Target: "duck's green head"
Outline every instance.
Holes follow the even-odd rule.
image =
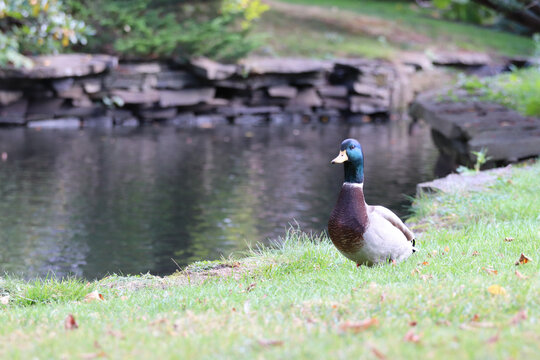
[[[356,183],[363,183],[364,179],[363,169],[364,161],[363,153],[361,145],[356,139],[346,139],[341,144],[339,155],[330,162],[333,164],[343,163],[345,171],[345,182]]]

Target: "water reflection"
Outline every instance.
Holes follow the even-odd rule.
[[[0,129],[0,152],[8,152],[8,160],[0,163],[0,270],[30,277],[54,272],[58,275],[72,274],[92,278],[113,272],[166,274],[176,270],[172,257],[181,265],[200,259],[214,259],[262,241],[282,235],[289,223],[296,221],[306,230],[320,231],[324,229],[342,180],[342,169],[328,164],[338,151],[340,140],[353,136],[362,142],[366,158],[366,196],[368,203],[377,203],[390,207],[403,215],[407,201],[402,195],[414,193],[416,183],[431,178],[437,154],[431,142],[428,129],[418,128],[409,136],[405,125],[378,125],[311,125],[252,127],[229,126],[212,129],[178,129],[167,127],[152,127],[98,131],[39,131],[27,129]]]

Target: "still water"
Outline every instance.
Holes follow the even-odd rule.
[[[70,131],[66,130],[0,129],[0,152],[7,152],[7,159],[0,160],[0,271],[27,277],[42,276],[52,273],[61,276],[70,274],[90,279],[111,273],[136,274],[142,273],[165,274],[175,272],[176,266],[171,258],[182,266],[197,260],[219,258],[245,249],[249,246],[282,236],[290,223],[297,222],[305,231],[323,231],[338,193],[343,175],[341,165],[330,165],[330,160],[338,154],[340,141],[348,137],[359,138],[365,151],[366,197],[368,203],[385,205],[403,216],[408,202],[404,194],[414,195],[416,183],[432,178],[437,155],[427,128],[417,128],[410,134],[404,124],[322,125],[300,124],[296,126],[267,126],[253,127],[227,126],[210,129],[181,129],[157,126],[128,129]]]

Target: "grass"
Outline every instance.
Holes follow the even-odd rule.
[[[84,302],[81,292],[87,285],[80,281],[26,283],[10,278],[0,281],[0,296],[9,294],[9,303],[0,307],[0,358],[18,359],[37,358],[89,359],[104,356],[111,358],[212,358],[264,359],[301,358],[401,358],[438,359],[443,358],[482,359],[535,358],[540,350],[540,243],[540,162],[528,167],[516,168],[483,191],[433,195],[416,199],[412,219],[420,251],[402,264],[359,268],[339,254],[324,235],[314,236],[292,229],[279,248],[254,250],[244,259],[194,263],[185,271],[162,279],[148,275],[133,277],[112,276],[88,285],[86,292],[97,290],[104,295],[105,301]],[[64,330],[64,318],[72,313],[78,324],[78,330]],[[521,252],[531,257],[531,263],[515,266]],[[504,294],[492,294],[496,289],[496,284],[504,289]]]
[[[500,103],[507,107],[512,108],[525,115],[536,116],[540,117],[540,70],[537,66],[532,68],[521,69],[499,75],[493,77],[480,79],[475,77],[468,78],[461,82],[462,87],[484,100]]]
[[[271,1],[272,10],[263,16],[257,30],[269,35],[264,52],[281,56],[310,56],[314,57],[345,56],[391,57],[400,51],[407,50],[423,51],[430,50],[462,50],[482,51],[502,55],[531,55],[535,49],[532,39],[484,27],[437,19],[434,11],[420,8],[411,2],[396,1],[354,0],[284,0],[280,2]]]

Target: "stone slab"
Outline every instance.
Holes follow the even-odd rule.
[[[319,60],[300,58],[258,58],[254,57],[246,59],[241,62],[242,73],[249,74],[300,74],[316,72],[323,72],[331,70],[332,66],[332,62]]]
[[[176,91],[170,90],[172,91],[165,90],[159,91],[159,102],[161,107],[181,106],[185,106],[196,105],[202,103],[208,102],[214,97],[215,93],[215,88],[207,88],[185,89]]]
[[[60,118],[56,119],[48,119],[32,121],[29,121],[27,125],[30,128],[46,128],[69,129],[77,129],[81,127],[81,121],[77,118]]]
[[[36,79],[52,79],[72,77],[79,77],[97,74],[116,67],[118,63],[118,59],[112,56],[106,55],[72,54],[61,54],[57,55],[51,55],[31,57],[34,64],[31,69],[6,67],[0,69],[0,78],[6,79],[13,78]]]
[[[5,106],[10,104],[22,98],[23,94],[23,92],[21,91],[13,90],[0,90],[0,106]]]
[[[292,86],[283,85],[281,86],[273,86],[268,88],[268,92],[269,96],[273,97],[284,98],[293,98],[298,94],[298,90],[297,88]]]
[[[28,106],[28,100],[23,98],[12,103],[6,106],[0,107],[0,124],[12,124],[16,125],[16,124],[20,125],[26,123],[26,114]]]
[[[237,74],[237,65],[222,64],[209,59],[204,57],[198,57],[200,58],[195,58],[190,61],[190,65],[194,70],[197,74],[206,79],[211,80],[224,80],[229,78],[236,74]]]
[[[433,193],[438,192],[451,193],[455,193],[473,191],[482,191],[488,186],[494,184],[498,177],[510,175],[511,171],[511,166],[507,166],[507,167],[488,170],[470,174],[451,174],[445,177],[431,181],[418,184],[416,190],[418,196],[425,193]]]
[[[149,90],[142,92],[136,92],[121,90],[112,90],[111,95],[120,97],[126,104],[149,104],[154,103],[160,101],[160,92],[153,90]]]

